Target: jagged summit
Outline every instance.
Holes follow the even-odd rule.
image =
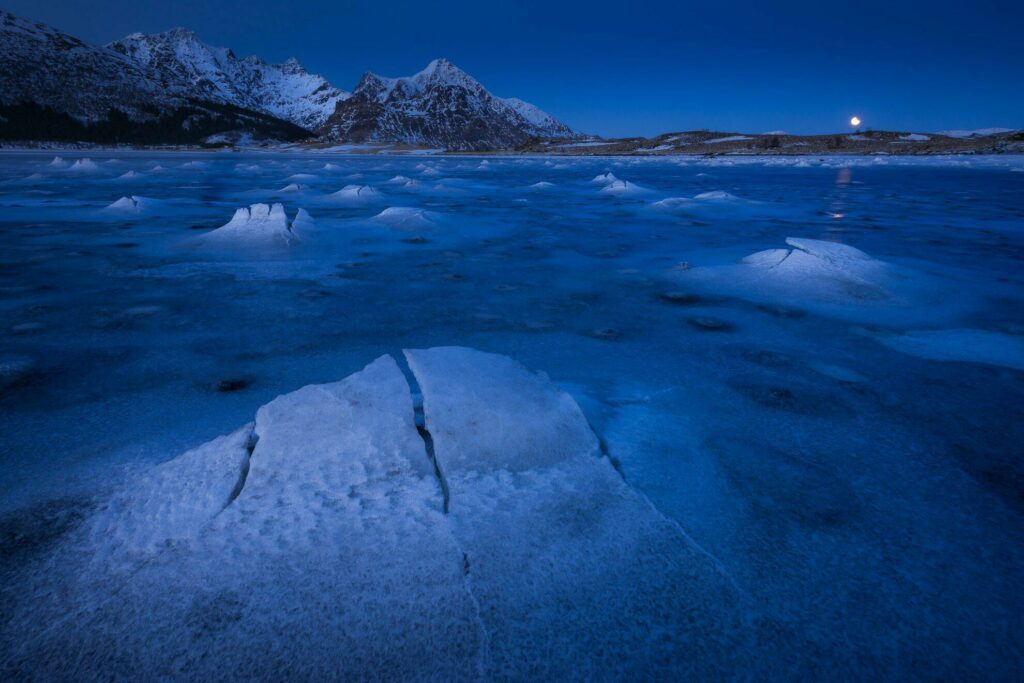
[[[320,126],[334,110],[336,102],[347,97],[348,93],[332,86],[322,76],[310,74],[294,57],[282,64],[269,64],[256,55],[239,59],[229,48],[210,47],[191,30],[179,27],[157,34],[135,33],[107,45],[134,62],[157,72],[168,87],[177,91],[190,90],[204,98],[260,111],[310,129]]]
[[[328,138],[351,142],[394,142],[473,150],[515,147],[535,138],[571,137],[575,134],[565,125],[533,105],[514,98],[507,100],[493,95],[477,80],[445,58],[437,58],[413,76],[394,78],[384,77],[371,72],[365,73],[349,99],[340,103],[321,131]]]

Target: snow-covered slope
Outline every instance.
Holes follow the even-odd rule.
[[[84,121],[94,121],[106,118],[109,108],[116,107],[130,115],[141,115],[147,105],[174,106],[184,103],[180,96],[165,92],[151,73],[131,62],[113,50],[89,45],[50,26],[0,11],[0,104],[32,102],[52,108]]]
[[[350,142],[393,142],[444,147],[450,149],[490,149],[514,147],[534,138],[568,137],[574,134],[568,127],[534,106],[514,98],[504,99],[493,96],[479,82],[447,60],[437,58],[415,76],[400,78],[385,78],[372,73],[365,74],[349,98],[340,103],[321,131],[327,138]]]
[[[162,83],[173,92],[188,91],[201,98],[228,103],[266,113],[310,129],[320,127],[334,110],[336,102],[348,97],[348,93],[332,86],[323,77],[308,73],[296,59],[290,59],[282,64],[268,64],[258,57],[237,58],[230,49],[212,47],[202,42],[195,33],[183,28],[175,28],[165,32],[151,35],[135,33],[107,45],[110,49],[123,55],[134,63],[157,72]]]

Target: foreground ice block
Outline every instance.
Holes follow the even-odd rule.
[[[599,442],[574,400],[542,375],[533,374],[509,358],[463,347],[405,351],[409,364],[422,389],[426,428],[432,436],[435,457],[450,494],[449,522],[462,551],[488,634],[487,677],[522,679],[601,678],[724,675],[730,664],[751,657],[753,650],[731,651],[741,643],[739,594],[715,561],[691,543],[678,526],[666,519],[628,485],[600,452]]]
[[[616,473],[574,399],[510,359],[459,347],[406,352],[423,392],[426,430],[418,433],[411,388],[392,356],[384,356],[339,383],[306,386],[260,407],[255,423],[176,458],[133,480],[45,561],[46,572],[28,568],[6,583],[11,600],[0,630],[4,670],[27,678],[100,678],[460,680],[723,676],[736,665],[755,672],[760,632],[728,574]]]

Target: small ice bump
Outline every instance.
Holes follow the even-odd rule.
[[[604,186],[610,185],[619,180],[615,175],[610,172],[606,172],[608,173],[601,174],[592,179],[591,184],[606,185]]]
[[[300,185],[295,183],[291,183],[279,189],[277,193],[297,193],[306,191],[308,187],[304,185]]]
[[[700,201],[739,201],[739,198],[729,192],[723,191],[710,191],[695,195],[694,199]]]
[[[410,207],[388,207],[369,220],[375,223],[380,223],[399,230],[420,230],[435,227],[437,223],[437,214],[427,210]]]
[[[75,161],[70,167],[69,171],[87,173],[97,172],[99,170],[99,166],[89,158],[83,158]]]
[[[105,207],[106,211],[125,213],[141,213],[156,206],[156,201],[140,196],[132,195],[122,197],[116,201]]]
[[[56,168],[63,168],[67,166],[68,162],[59,156],[55,156],[52,160],[48,165],[48,166]]]
[[[541,181],[528,186],[528,189],[540,191],[552,189],[557,186],[555,184],[547,181]]]
[[[363,185],[349,184],[338,191],[329,195],[327,199],[333,202],[351,206],[358,206],[373,203],[381,200],[382,196],[380,192],[371,186],[367,185]]]
[[[130,180],[142,177],[142,174],[137,172],[132,169],[117,177],[118,180]]]
[[[199,238],[203,243],[232,243],[267,246],[287,246],[298,242],[298,236],[293,228],[296,222],[304,222],[309,220],[309,214],[300,209],[295,221],[290,225],[282,204],[277,203],[272,206],[265,204],[254,204],[247,208],[239,208],[227,224]]]
[[[647,188],[628,181],[620,180],[615,180],[599,190],[603,193],[615,196],[632,196],[650,193],[652,191]]]

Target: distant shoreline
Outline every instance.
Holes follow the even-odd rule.
[[[960,136],[931,133],[926,134],[885,131],[873,131],[826,135],[748,134],[702,131],[668,133],[652,138],[538,140],[515,149],[475,150],[447,150],[392,143],[356,143],[334,144],[318,142],[226,144],[212,145],[108,145],[87,142],[7,141],[0,145],[0,152],[85,152],[89,151],[144,152],[286,152],[337,155],[452,156],[462,157],[491,156],[600,157],[718,157],[921,156],[1000,154],[1024,154],[1024,131],[1014,130],[977,135],[965,130]]]

